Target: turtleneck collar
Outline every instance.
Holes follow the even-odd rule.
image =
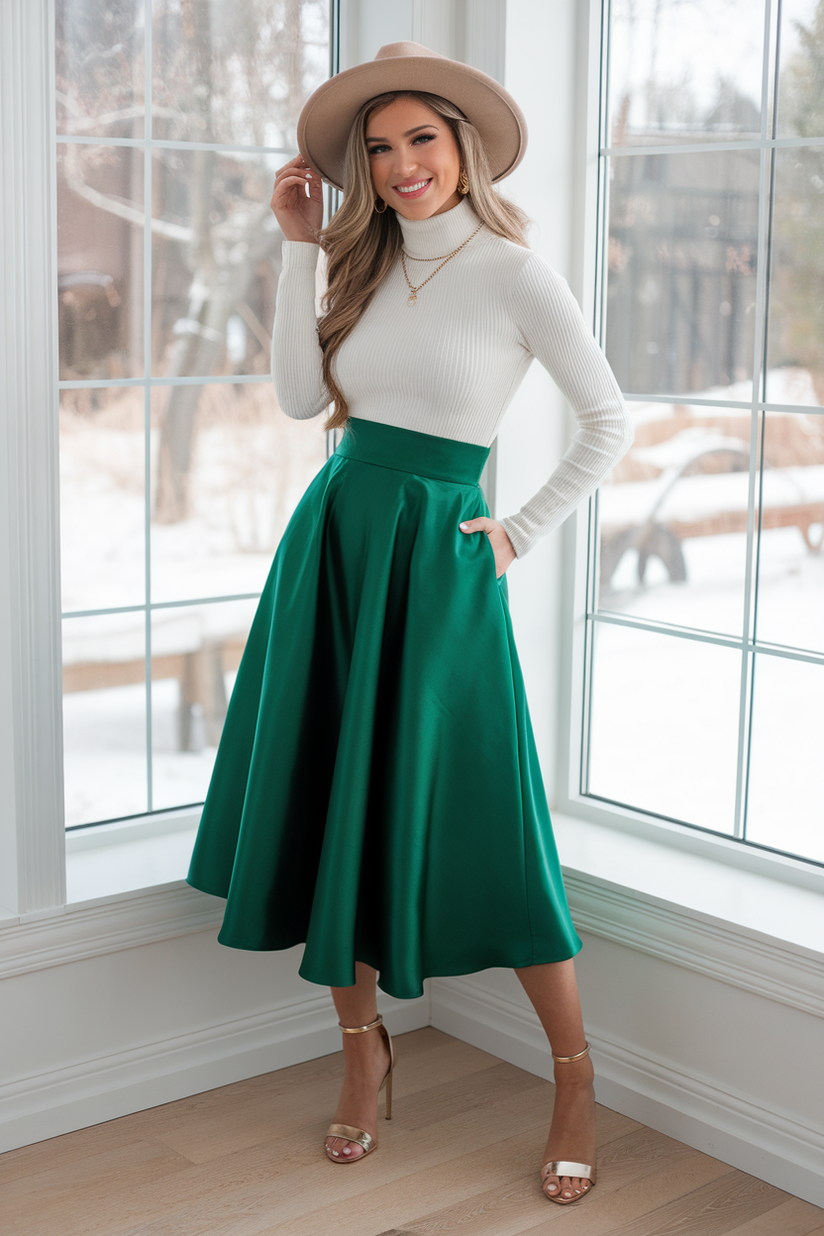
[[[402,231],[404,248],[409,256],[424,258],[432,258],[449,253],[463,243],[478,226],[480,220],[467,199],[463,198],[459,203],[447,211],[421,220],[409,220],[395,210],[395,214]]]

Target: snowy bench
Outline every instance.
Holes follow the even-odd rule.
[[[206,744],[216,746],[221,734],[227,706],[226,675],[239,667],[254,603],[245,602],[239,615],[240,603],[219,604],[155,611],[153,617],[151,666],[152,682],[171,678],[178,682],[178,746],[183,752],[190,749],[195,711],[202,710]],[[112,614],[93,620],[93,624],[71,620],[64,623],[63,690],[68,694],[144,683],[146,674],[146,647],[141,613],[135,614]]]
[[[681,543],[686,539],[746,532],[749,491],[749,455],[741,441],[729,440],[722,444],[717,441],[685,463],[668,468],[653,480],[607,485],[601,491],[599,505],[601,532],[601,582],[608,585],[623,555],[630,550],[638,551],[638,580],[642,583],[649,557],[660,557],[673,581],[687,578]],[[824,541],[824,464],[773,468],[767,465],[756,480],[762,484],[760,520],[762,530],[797,526],[810,551],[819,552]]]

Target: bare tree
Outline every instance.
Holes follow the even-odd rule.
[[[154,162],[152,192],[153,284],[165,292],[164,303],[154,295],[153,370],[170,377],[209,376],[227,370],[227,324],[234,313],[251,327],[261,352],[266,352],[266,329],[247,302],[262,265],[274,262],[283,239],[267,204],[273,175],[259,155],[202,148],[213,145],[294,148],[297,116],[305,96],[327,73],[327,6],[324,0],[156,0],[152,7],[152,94],[150,109],[154,136],[181,143],[180,149],[160,149]],[[143,35],[134,1],[65,0],[58,4],[57,81],[62,126],[73,132],[103,132],[130,137],[143,122]],[[173,386],[162,412],[154,500],[154,519],[171,524],[189,514],[189,480],[198,420],[199,384]],[[140,205],[88,181],[81,148],[67,147],[65,181],[76,198],[138,227],[145,223]]]

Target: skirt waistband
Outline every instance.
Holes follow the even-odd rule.
[[[462,484],[477,484],[491,448],[383,423],[350,416],[343,436],[334,453],[339,456],[436,479]]]

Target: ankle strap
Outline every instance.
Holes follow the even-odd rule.
[[[562,1063],[570,1063],[581,1059],[588,1055],[591,1047],[587,1041],[584,1050],[572,1056],[560,1056],[553,1054],[552,1057],[555,1062]]]
[[[339,1023],[339,1027],[343,1033],[349,1033],[353,1034],[360,1033],[370,1030],[382,1024],[382,1017],[379,1013],[376,1020],[366,1025],[358,1027],[346,1027]]]

